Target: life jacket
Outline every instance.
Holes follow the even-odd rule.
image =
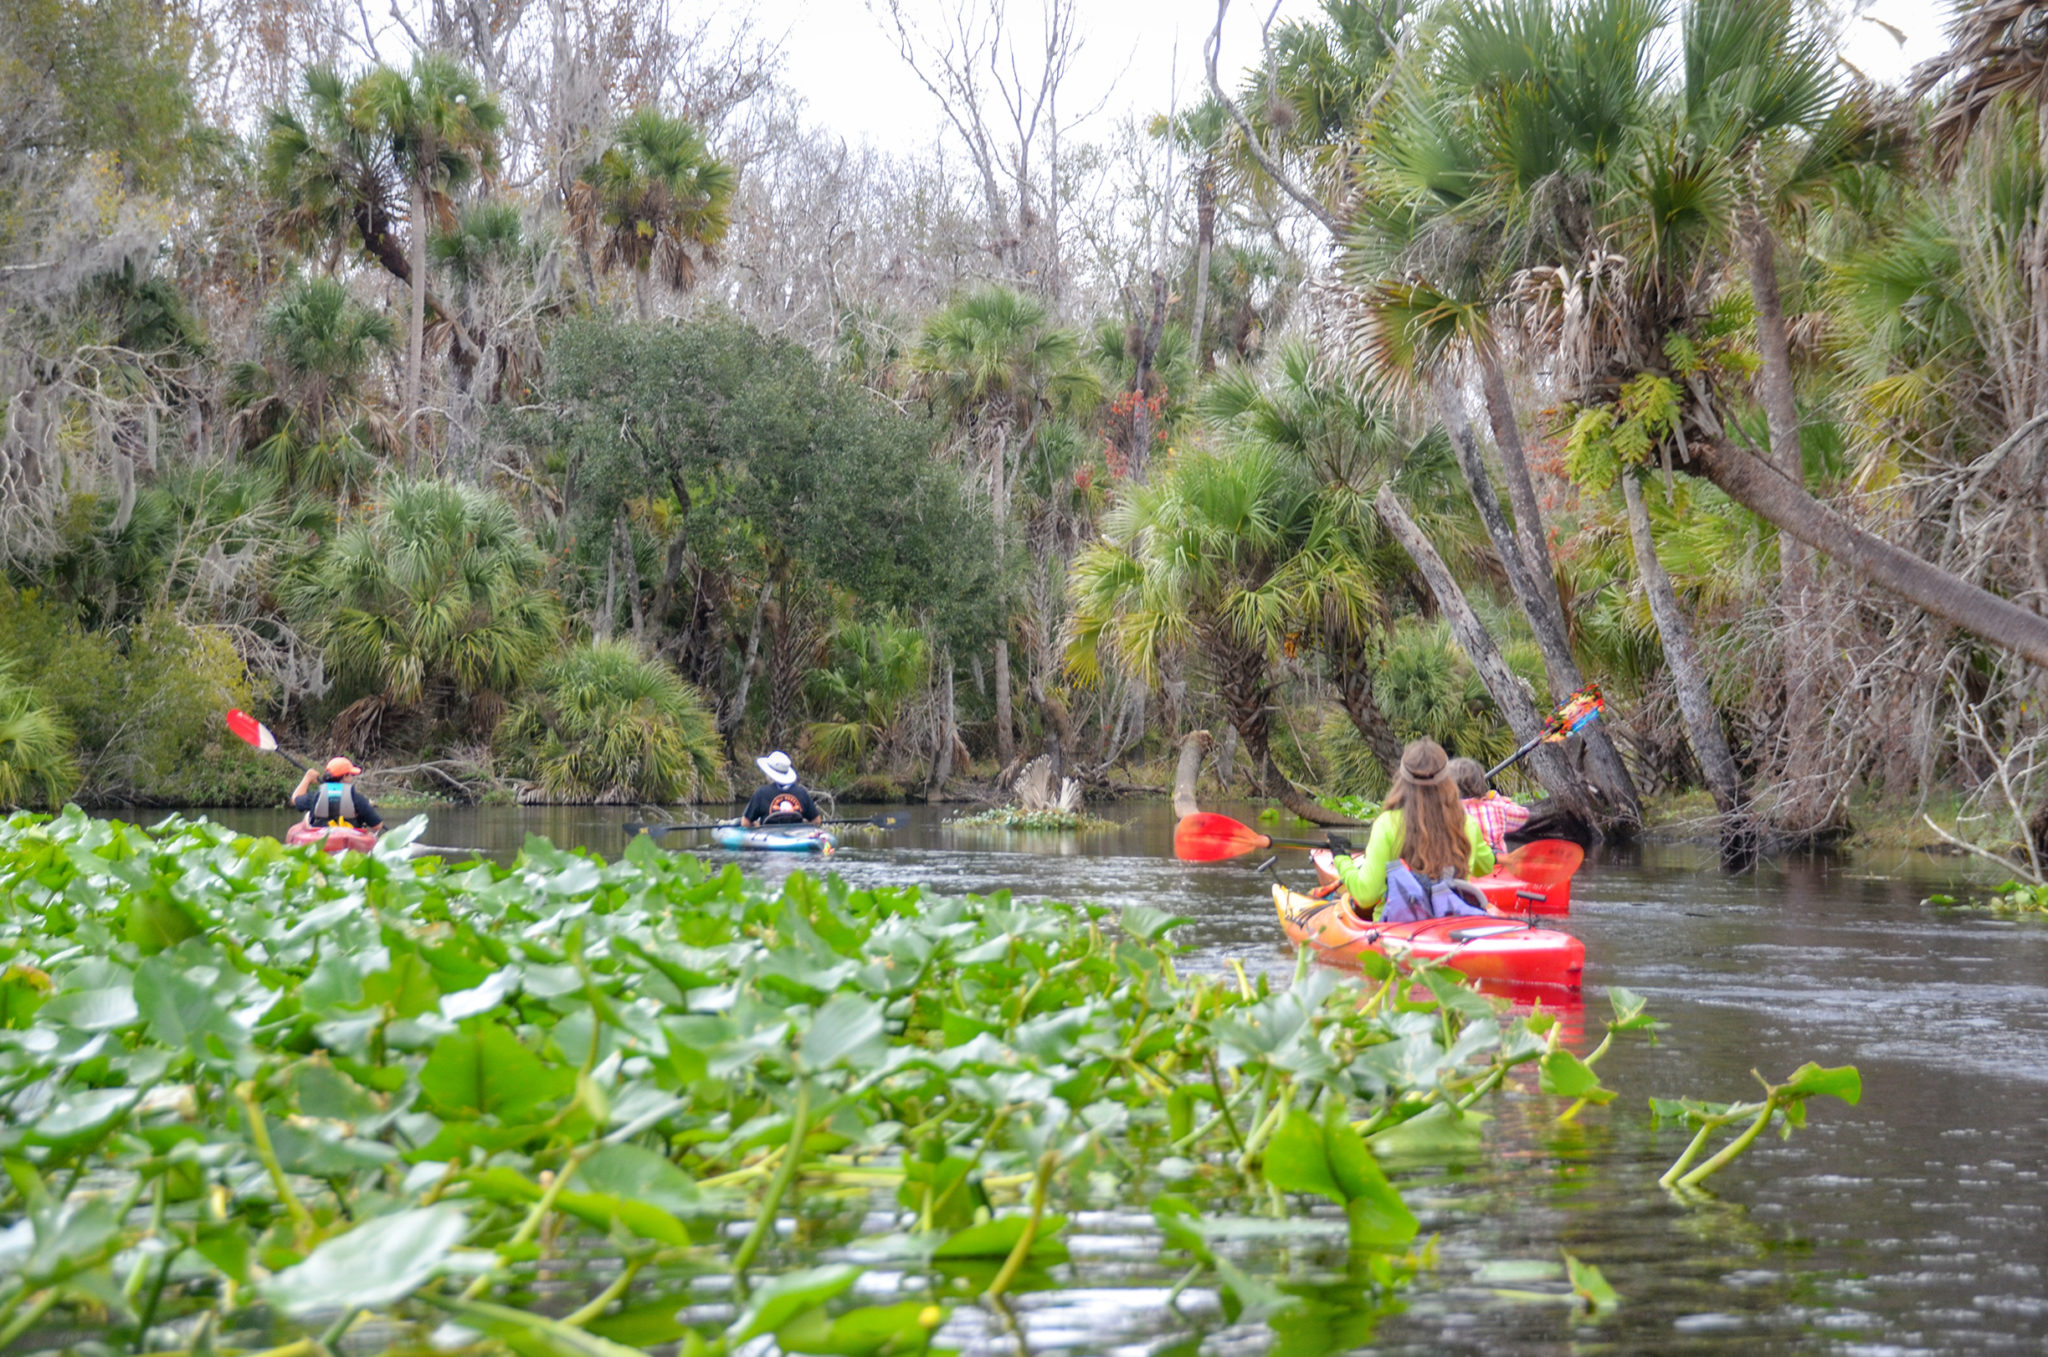
[[[767,810],[759,823],[772,824],[803,823],[805,818],[801,800],[792,790],[781,791],[772,797]]]
[[[1388,867],[1385,904],[1380,917],[1382,922],[1403,923],[1444,917],[1484,915],[1489,912],[1472,898],[1478,890],[1452,872],[1437,880],[1427,882],[1401,860]]]
[[[323,783],[320,795],[306,821],[313,826],[324,824],[330,827],[344,825],[357,826],[358,816],[351,789],[347,784],[337,781]]]

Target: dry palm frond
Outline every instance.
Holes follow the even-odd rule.
[[[1950,48],[1916,68],[1910,90],[1915,99],[1940,90],[1936,111],[1927,127],[1941,169],[1952,172],[1975,126],[2001,97],[2009,95],[2037,104],[2048,102],[2048,5],[2033,0],[1996,0],[1961,8],[1949,28]]]

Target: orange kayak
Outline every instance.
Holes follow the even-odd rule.
[[[1571,884],[1569,875],[1548,886],[1529,881],[1512,874],[1498,872],[1471,879],[1471,884],[1482,890],[1494,909],[1510,915],[1566,916],[1570,911]],[[1310,853],[1320,887],[1326,890],[1336,888],[1338,880],[1330,850],[1318,849]]]
[[[1394,924],[1362,922],[1352,913],[1345,895],[1319,901],[1275,884],[1272,891],[1277,914],[1290,941],[1312,945],[1324,960],[1353,964],[1367,951],[1395,958],[1438,961],[1463,974],[1484,980],[1578,988],[1581,982],[1585,956],[1584,942],[1569,934],[1507,918],[1465,916]]]
[[[344,825],[334,826],[313,826],[301,822],[288,830],[284,840],[286,844],[296,846],[317,844],[330,854],[347,851],[367,851],[377,843],[377,834],[372,831]]]

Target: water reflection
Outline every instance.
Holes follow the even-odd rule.
[[[1023,1294],[1015,1304],[1034,1352],[1336,1350],[1367,1345],[1384,1352],[1629,1351],[2040,1352],[2048,1343],[2043,1267],[2048,1260],[2048,927],[1933,911],[1918,903],[1962,870],[1947,862],[1904,862],[1897,876],[1816,860],[1728,879],[1690,849],[1600,855],[1579,874],[1568,926],[1589,945],[1583,1022],[1596,1040],[1609,984],[1637,990],[1669,1025],[1656,1042],[1619,1040],[1600,1070],[1622,1097],[1564,1126],[1526,1078],[1490,1104],[1489,1155],[1478,1163],[1397,1174],[1439,1248],[1438,1266],[1386,1314],[1351,1278],[1340,1239],[1239,1240],[1240,1255],[1330,1299],[1280,1326],[1226,1322],[1213,1292],[1183,1292],[1178,1305],[1203,1334],[1197,1345],[1156,1346],[1188,1326],[1162,1309],[1181,1268],[1158,1257],[1150,1218],[1112,1211],[1080,1217],[1054,1290]],[[854,831],[824,867],[864,886],[921,882],[936,890],[1149,905],[1188,917],[1186,968],[1291,975],[1294,961],[1275,927],[1265,886],[1242,863],[1194,867],[1171,860],[1169,808],[1112,805],[1118,829],[1064,837],[949,830],[933,810],[891,835]],[[1722,1203],[1681,1207],[1654,1185],[1684,1133],[1649,1125],[1649,1095],[1732,1100],[1756,1094],[1752,1069],[1779,1080],[1804,1060],[1861,1067],[1862,1105],[1815,1104],[1807,1128],[1785,1144],[1770,1138],[1716,1182]],[[530,833],[616,855],[631,811],[588,808],[437,810],[427,839],[510,855]],[[1603,1269],[1625,1304],[1595,1326],[1562,1307],[1501,1297],[1530,1285],[1501,1280],[1559,1264],[1565,1249]],[[1000,1324],[963,1309],[944,1337],[1007,1350]],[[766,879],[822,867],[816,859],[764,854],[737,860]],[[285,811],[216,814],[248,832],[280,833],[292,817]],[[1297,853],[1280,866],[1305,881],[1307,861]]]

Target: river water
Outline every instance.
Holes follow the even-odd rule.
[[[1559,1102],[1520,1088],[1490,1101],[1489,1156],[1480,1165],[1399,1175],[1410,1203],[1440,1240],[1439,1257],[1394,1312],[1367,1329],[1302,1333],[1285,1350],[1416,1352],[2044,1352],[2048,1336],[2048,927],[1920,904],[1964,875],[1957,864],[1917,858],[1885,867],[1799,860],[1731,879],[1691,848],[1645,848],[1597,855],[1575,879],[1569,928],[1587,942],[1584,1028],[1597,1040],[1608,985],[1634,989],[1668,1025],[1655,1043],[1621,1037],[1599,1068],[1618,1100],[1558,1124]],[[1222,971],[1232,959],[1285,980],[1294,965],[1250,861],[1194,867],[1171,858],[1171,809],[1135,803],[1107,808],[1120,829],[1070,837],[950,829],[934,807],[891,835],[856,830],[827,865],[858,885],[923,883],[935,891],[1154,905],[1188,917],[1186,967]],[[1172,1342],[1160,1307],[1176,1268],[1131,1254],[1141,1222],[1108,1214],[1077,1219],[1074,1286],[1019,1298],[1031,1352],[1258,1352],[1274,1342],[1264,1326],[1213,1327],[1196,1346]],[[1860,1067],[1862,1104],[1819,1101],[1788,1144],[1768,1136],[1714,1182],[1715,1200],[1682,1205],[1655,1185],[1686,1134],[1650,1123],[1648,1096],[1746,1099],[1808,1060]],[[509,855],[529,832],[614,856],[628,812],[595,808],[439,809],[426,839]],[[1624,1303],[1598,1325],[1497,1293],[1566,1250],[1602,1268]],[[771,877],[821,866],[814,858],[749,854],[745,869]],[[287,812],[210,812],[248,832],[282,832]],[[1279,865],[1305,884],[1306,859],[1295,852]]]

